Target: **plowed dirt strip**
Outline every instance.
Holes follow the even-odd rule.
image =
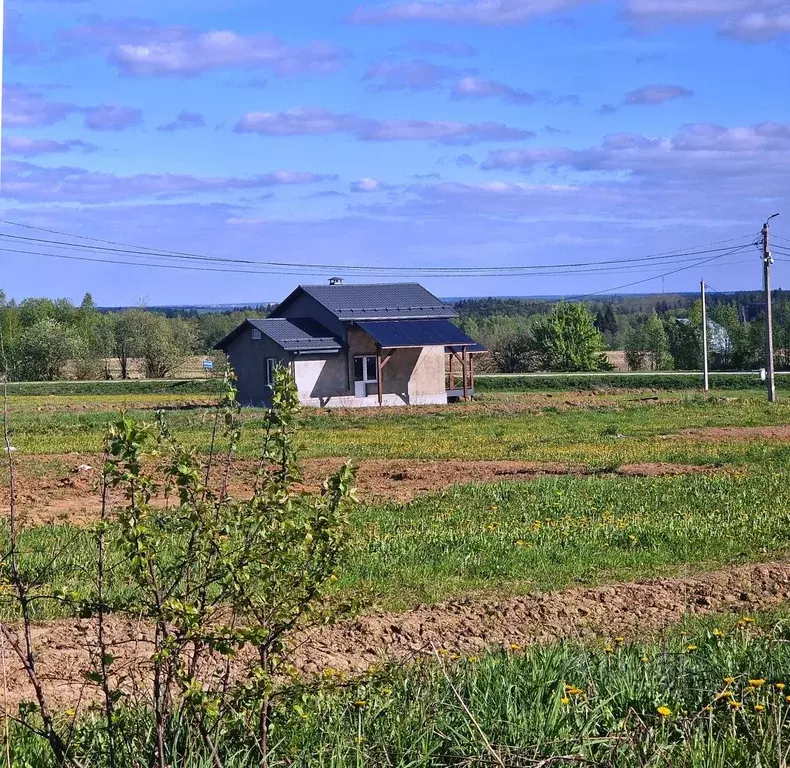
[[[427,461],[388,459],[374,459],[360,461],[357,482],[361,501],[383,501],[406,502],[420,495],[443,490],[456,485],[475,482],[523,481],[549,475],[589,476],[602,473],[598,470],[556,462],[443,460]],[[68,457],[70,469],[61,461],[47,464],[41,459],[41,468],[34,471],[21,466],[17,472],[17,508],[25,525],[40,525],[67,522],[79,525],[89,524],[98,517],[100,510],[99,477],[100,457],[76,454]],[[625,465],[604,473],[626,476],[658,476],[709,473],[727,471],[717,467],[662,463],[642,463]],[[304,475],[303,489],[317,492],[326,476],[337,469],[346,460],[341,458],[306,459],[302,463]],[[257,466],[256,462],[240,461],[235,464],[231,493],[239,498],[250,493],[254,485]],[[0,514],[8,511],[8,488],[0,488]],[[83,472],[75,471],[78,466],[90,466],[90,470]]]
[[[400,661],[426,652],[431,644],[462,653],[477,653],[487,648],[544,643],[562,639],[635,637],[666,628],[686,616],[716,612],[747,613],[773,607],[790,600],[790,562],[735,567],[686,579],[649,580],[587,589],[571,589],[553,593],[495,601],[472,599],[422,607],[403,613],[378,613],[312,632],[297,639],[294,660],[298,669],[310,675],[330,668],[351,674],[362,672],[372,664],[385,660]],[[57,621],[35,626],[33,638],[41,677],[48,693],[58,706],[75,708],[97,698],[97,691],[83,682],[97,630],[93,621]],[[108,621],[107,631],[117,673],[127,675],[126,688],[132,687],[150,653],[150,630],[143,623],[117,616]],[[1,645],[9,707],[33,696],[24,672],[6,642]],[[218,670],[205,669],[209,676]]]

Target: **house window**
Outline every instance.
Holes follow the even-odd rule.
[[[377,358],[374,356],[356,356],[354,359],[354,374],[355,382],[364,383],[376,383],[378,379],[377,374]]]
[[[265,362],[265,381],[267,386],[271,387],[274,383],[274,376],[275,370],[279,364],[279,360],[276,358],[267,358]]]
[[[252,332],[252,339],[255,340],[261,340],[262,336],[262,332],[261,331],[257,329],[253,329]]]

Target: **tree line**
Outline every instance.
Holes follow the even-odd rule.
[[[189,356],[213,354],[212,347],[251,313],[242,310],[203,314],[189,313],[168,315],[141,307],[116,311],[100,311],[88,292],[78,306],[65,299],[30,298],[19,302],[8,300],[0,289],[0,373],[12,380],[56,380],[61,378],[98,379],[112,377],[110,361],[122,379],[129,378],[133,361],[146,378],[164,378],[170,376]]]
[[[490,350],[490,369],[503,373],[536,371],[601,370],[592,360],[605,351],[623,351],[627,365],[632,371],[699,370],[702,366],[702,307],[695,293],[668,296],[607,297],[603,300],[572,303],[529,299],[499,299],[465,300],[457,304],[462,328]],[[758,291],[708,295],[709,364],[714,370],[754,370],[765,365],[764,299]],[[790,296],[778,289],[773,293],[775,362],[778,370],[790,370]],[[577,348],[558,362],[555,355],[547,352],[563,334],[560,329],[572,314],[574,318],[573,329],[563,332],[567,349]],[[568,368],[570,360],[582,361],[585,365]]]

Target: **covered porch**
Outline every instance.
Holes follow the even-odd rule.
[[[452,402],[462,400],[466,401],[474,397],[475,391],[475,356],[489,351],[478,342],[471,345],[445,346],[445,353],[447,357],[446,374],[446,389],[448,402]]]
[[[387,368],[397,350],[423,350],[427,348],[435,349],[439,357],[438,363],[444,360],[440,370],[436,365],[430,381],[422,381],[419,370],[415,372],[409,385],[414,387],[414,394],[419,396],[422,390],[433,393],[443,392],[444,401],[470,400],[474,393],[474,367],[471,349],[486,351],[482,347],[451,322],[443,319],[433,320],[381,320],[359,321],[355,324],[374,341],[376,370],[375,387],[379,405],[383,405]],[[448,376],[446,359],[450,359]]]

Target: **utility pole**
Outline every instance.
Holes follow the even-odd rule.
[[[708,331],[707,320],[706,297],[706,288],[704,280],[700,282],[701,288],[702,322],[703,361],[703,388],[705,392],[709,391],[708,345]]]
[[[774,358],[772,324],[772,307],[770,273],[770,268],[773,261],[769,246],[769,221],[780,214],[776,213],[767,219],[762,228],[762,249],[764,284],[766,309],[765,313],[766,329],[766,375],[768,398],[769,402],[776,402],[776,395],[774,369]]]

